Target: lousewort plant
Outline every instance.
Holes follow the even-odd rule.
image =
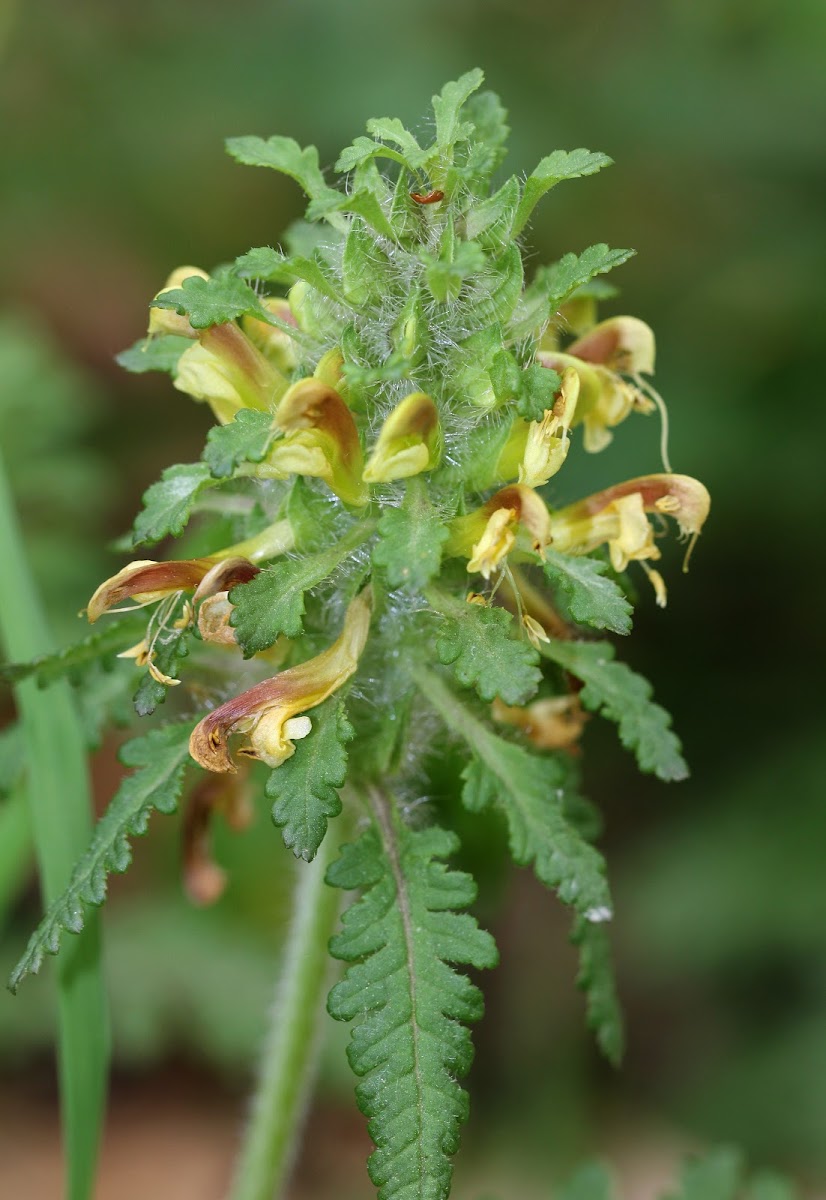
[[[655,565],[669,529],[694,544],[710,509],[705,487],[668,467],[665,406],[652,386],[654,335],[642,320],[621,314],[598,320],[597,304],[616,295],[601,277],[632,255],[599,243],[525,275],[520,243],[537,202],[560,182],[596,173],[611,160],[584,149],[551,153],[527,178],[496,183],[508,133],[503,109],[477,69],[433,98],[435,137],[425,146],[396,119],[377,119],[339,156],[340,190],[327,184],[316,151],[283,136],[231,138],[228,151],[239,162],[287,173],[310,197],[306,218],[287,231],[282,249],[258,247],[213,272],[179,267],[150,303],[148,335],[120,357],[126,369],[169,371],[174,388],[209,406],[215,419],[200,462],[169,467],[147,491],[132,534],[135,548],[198,534],[198,554],[134,560],[100,585],[87,606],[94,633],[60,656],[20,668],[46,681],[68,672],[80,687],[104,664],[136,682],[135,710],[156,723],[121,752],[130,769],[63,896],[49,909],[12,978],[13,989],[104,899],[108,872],[125,870],[152,809],[170,814],[184,794],[184,886],[199,904],[218,898],[225,876],[210,854],[209,826],[216,813],[240,827],[259,778],[287,850],[304,861],[259,1091],[231,1194],[261,1200],[284,1181],[301,1117],[330,954],[344,964],[326,1002],[331,1017],[354,1024],[348,1054],[375,1148],[367,1168],[381,1198],[445,1197],[468,1101],[460,1082],[472,1060],[469,1026],[482,1014],[482,994],[463,970],[495,967],[497,948],[469,911],[477,892],[471,876],[448,865],[460,846],[444,796],[449,783],[471,814],[497,809],[512,857],[571,907],[589,1023],[608,1058],[620,1059],[623,1038],[606,937],[613,908],[602,856],[591,842],[595,814],[578,794],[579,744],[588,712],[611,719],[642,769],[668,781],[686,776],[679,743],[645,680],[617,661],[605,633],[630,633],[634,576],[664,606],[667,585]],[[603,451],[620,421],[661,420],[663,464],[560,507],[555,500],[560,472],[575,473],[578,455]],[[337,928],[342,893],[354,894]]]

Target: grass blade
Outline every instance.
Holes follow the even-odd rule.
[[[44,900],[47,905],[65,889],[74,863],[87,847],[91,831],[90,789],[83,736],[69,685],[64,679],[43,691],[30,679],[14,689],[27,751],[27,786],[31,823]],[[108,1054],[108,1029],[101,969],[97,914],[92,914],[83,933],[57,959],[59,1032],[58,1065],[66,1156],[66,1200],[87,1200],[92,1192],[104,1105]],[[53,649],[36,586],[31,576],[3,466],[0,460],[0,630],[8,658],[25,660]]]

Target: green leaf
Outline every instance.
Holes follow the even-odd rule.
[[[465,687],[474,687],[483,701],[490,702],[498,696],[508,705],[524,704],[535,692],[542,677],[538,665],[538,652],[525,640],[513,637],[514,617],[502,608],[482,606],[455,600],[446,593],[433,589],[426,594],[430,604],[443,615],[436,639],[436,651],[440,662],[451,667],[458,682]]]
[[[578,1169],[558,1194],[558,1200],[613,1200],[615,1194],[610,1173],[601,1163],[590,1163]]]
[[[463,116],[472,123],[474,128],[472,139],[475,143],[471,172],[488,179],[505,157],[507,140],[510,130],[507,124],[507,111],[496,94],[489,90],[472,96],[465,105]]]
[[[516,177],[510,177],[498,191],[488,198],[473,205],[469,210],[465,219],[465,232],[468,239],[480,241],[483,245],[504,248],[511,236],[510,231],[514,215],[519,202],[519,184]]]
[[[581,148],[570,152],[557,151],[542,159],[525,183],[522,197],[512,228],[512,236],[516,237],[522,232],[536,205],[545,193],[561,181],[593,174],[613,162],[605,154]]]
[[[460,120],[462,108],[471,95],[480,88],[484,80],[484,74],[481,69],[477,68],[464,74],[456,81],[446,83],[439,94],[433,96],[432,102],[436,123],[436,143],[440,150],[448,151],[460,140],[469,136],[474,130],[474,125]]]
[[[626,262],[636,253],[632,249],[610,249],[604,242],[589,247],[579,255],[569,253],[552,265],[540,268],[536,273],[530,289],[532,294],[539,294],[547,299],[550,310],[555,310],[581,288],[585,287],[594,277],[605,273]]]
[[[553,641],[542,646],[543,654],[577,677],[586,685],[580,693],[580,700],[588,710],[598,712],[618,724],[621,742],[625,747],[634,751],[641,770],[656,775],[667,782],[687,778],[688,769],[681,753],[680,742],[671,728],[671,717],[663,708],[651,700],[652,689],[648,681],[625,665],[614,661],[614,647],[608,642],[569,642]]]
[[[109,663],[122,650],[127,648],[142,636],[146,626],[146,614],[129,614],[117,619],[110,620],[79,641],[53,654],[39,656],[27,663],[0,665],[0,679],[11,684],[34,675],[39,687],[44,687],[58,679],[68,676],[73,683],[81,682],[90,667],[101,661]]]
[[[201,492],[215,483],[205,462],[169,466],[162,472],[161,480],[150,486],[143,496],[143,508],[136,518],[133,528],[133,546],[150,545],[170,536],[179,537],[189,520],[196,502]]]
[[[313,728],[309,735],[297,743],[294,755],[272,772],[266,786],[266,796],[273,801],[272,820],[281,829],[285,845],[299,858],[310,861],[314,858],[326,833],[328,820],[341,812],[342,804],[337,791],[345,784],[347,765],[346,745],[354,736],[354,730],[347,718],[344,706],[340,700],[331,699],[312,711]]]
[[[231,477],[238,465],[244,462],[260,463],[266,454],[274,434],[272,427],[272,414],[249,409],[240,409],[231,423],[212,427],[207,435],[207,444],[202,457],[214,478]]]
[[[701,1159],[689,1160],[682,1169],[679,1192],[669,1194],[668,1200],[735,1200],[740,1183],[743,1169],[742,1156],[739,1151],[729,1148],[719,1148]]]
[[[234,607],[230,620],[246,658],[267,648],[282,634],[289,638],[297,638],[303,631],[302,619],[305,609],[305,593],[320,584],[373,532],[372,522],[363,522],[332,546],[314,555],[281,561],[263,570],[250,582],[237,585],[230,591],[229,598]]]
[[[320,168],[318,152],[314,145],[302,149],[293,138],[275,135],[266,140],[256,136],[233,137],[226,141],[226,150],[236,161],[248,165],[270,167],[295,180],[311,201],[327,200],[331,197],[340,198],[340,194],[326,183]]]
[[[539,757],[495,734],[467,709],[434,672],[414,664],[410,671],[426,700],[436,709],[447,726],[464,739],[473,751],[473,759],[464,772],[463,802],[474,812],[495,804],[503,813],[508,824],[510,849],[514,860],[521,865],[532,863],[539,879],[588,920],[599,919],[612,910],[603,857],[585,841],[564,815],[563,798],[569,768],[557,757]]]
[[[53,903],[30,940],[26,952],[13,971],[9,986],[15,992],[26,975],[38,972],[46,954],[57,954],[64,932],[79,933],[85,924],[85,905],[102,905],[106,895],[108,874],[125,872],[131,861],[132,854],[129,837],[145,834],[152,810],[167,814],[175,811],[189,754],[188,745],[191,722],[154,730],[144,737],[132,741],[121,747],[120,758],[124,765],[135,769],[122,783],[105,814],[97,824],[90,846],[73,871],[68,887]]]
[[[196,276],[186,277],[181,287],[163,292],[152,300],[152,307],[175,310],[179,315],[187,315],[193,329],[201,329],[235,320],[245,315],[253,315],[264,321],[268,321],[268,315],[252,288],[237,275],[225,273],[206,279]]]
[[[476,888],[469,875],[447,868],[442,861],[458,848],[456,836],[436,828],[414,831],[405,828],[383,798],[374,803],[375,823],[328,869],[328,882],[346,890],[363,889],[363,896],[344,914],[341,933],[330,941],[331,953],[349,964],[342,980],[331,991],[327,1009],[336,1020],[357,1021],[348,1050],[349,1063],[360,1080],[355,1093],[376,1148],[367,1165],[380,1200],[434,1200],[448,1196],[452,1172],[449,1158],[458,1148],[459,1128],[468,1115],[468,1098],[457,1081],[467,1072],[473,1056],[467,1023],[480,1019],[484,1007],[479,989],[452,965],[467,964],[477,969],[495,966],[498,956],[492,939],[464,909],[475,900]]]
[[[517,245],[511,242],[499,256],[486,262],[485,270],[469,290],[468,300],[469,312],[475,328],[484,329],[498,322],[504,323],[510,320],[521,296],[524,278],[522,259]]]
[[[379,539],[373,551],[373,563],[383,570],[391,587],[401,587],[415,591],[420,590],[439,573],[443,547],[449,535],[447,524],[432,504],[422,481],[413,479],[409,482],[404,502],[400,508],[388,508],[380,519],[378,527]]]
[[[366,127],[369,134],[373,137],[397,146],[406,163],[415,170],[422,166],[427,156],[427,152],[422,149],[414,135],[408,131],[398,118],[378,118],[368,120]]]
[[[580,962],[576,985],[585,993],[587,1008],[587,1026],[593,1033],[602,1052],[613,1065],[618,1066],[622,1059],[624,1050],[624,1023],[617,995],[608,931],[604,923],[577,915],[570,940],[578,947]]]
[[[174,375],[177,369],[178,362],[183,352],[192,346],[193,342],[189,338],[172,335],[156,335],[141,339],[117,355],[115,360],[120,366],[133,373],[143,373],[153,371],[163,371]]]
[[[546,549],[543,567],[547,579],[551,586],[561,594],[568,608],[571,618],[578,623],[623,634],[630,632],[632,606],[616,582],[608,576],[608,564],[599,559],[569,555]]]

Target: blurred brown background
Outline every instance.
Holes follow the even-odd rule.
[[[373,114],[418,121],[441,83],[478,64],[511,111],[511,170],[527,171],[549,150],[583,145],[612,155],[614,169],[558,190],[542,204],[533,229],[537,263],[600,240],[640,252],[615,278],[624,293],[607,311],[629,311],[649,321],[658,333],[658,385],[670,402],[674,467],[702,478],[713,494],[712,515],[686,580],[673,553],[666,613],[644,598],[625,657],[652,677],[685,742],[694,777],[679,787],[640,778],[608,728],[589,727],[587,782],[607,815],[606,843],[617,895],[616,944],[631,1045],[619,1075],[600,1064],[584,1031],[564,913],[525,876],[502,883],[503,908],[491,918],[504,952],[477,1040],[472,1119],[458,1164],[456,1197],[549,1198],[552,1178],[592,1151],[615,1159],[629,1200],[649,1200],[683,1146],[739,1141],[755,1162],[789,1168],[815,1195],[826,1179],[826,815],[821,704],[822,602],[818,603],[826,426],[822,396],[826,250],[826,7],[818,0],[779,5],[768,0],[594,0],[573,6],[550,0],[423,0],[391,6],[377,0],[215,3],[0,0],[1,186],[0,430],[40,576],[60,637],[76,636],[74,614],[115,560],[104,545],[127,528],[141,492],[167,463],[198,458],[207,418],[160,377],[126,377],[112,357],[144,332],[147,301],[179,262],[209,266],[277,237],[302,204],[290,181],[234,165],[221,151],[226,135],[283,133],[317,144],[327,166]],[[175,823],[158,823],[106,910],[117,1066],[99,1197],[219,1198],[239,1128],[276,962],[292,867],[264,811],[251,834],[219,848],[233,875],[226,897],[210,913],[191,912],[178,893]],[[17,1000],[0,995],[0,1194],[48,1199],[59,1194],[48,980],[32,981]],[[362,1165],[366,1142],[342,1059],[346,1031],[332,1028],[296,1196],[370,1196]],[[657,467],[656,426],[628,422],[605,455],[577,463],[576,491]],[[0,895],[4,965],[11,963],[37,912],[36,888],[21,869],[18,889]],[[113,745],[95,763],[102,802],[117,781]]]

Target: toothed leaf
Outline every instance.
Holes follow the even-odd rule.
[[[117,355],[116,362],[131,373],[144,373],[152,371],[162,371],[175,375],[178,362],[183,352],[194,344],[191,339],[173,335],[156,335],[141,339]]]
[[[200,493],[214,484],[207,463],[171,465],[163,471],[160,481],[150,486],[143,496],[143,506],[134,523],[132,540],[134,546],[151,545],[169,536],[179,537],[189,520]]]
[[[80,683],[90,667],[99,662],[112,663],[116,654],[134,644],[142,635],[146,626],[146,616],[141,613],[107,621],[81,640],[53,654],[36,658],[28,663],[7,664],[0,667],[0,680],[12,684],[30,676],[35,677],[39,686],[43,687],[57,679],[68,676],[73,683]]]
[[[280,635],[296,639],[303,631],[302,619],[305,609],[305,593],[318,585],[332,573],[370,532],[363,527],[357,527],[352,533],[324,551],[305,557],[281,561],[263,570],[250,582],[237,585],[230,591],[229,598],[234,607],[230,620],[244,653],[248,657],[273,645]]]
[[[256,136],[247,136],[228,138],[225,144],[228,152],[236,161],[247,165],[268,167],[274,169],[296,181],[311,201],[325,200],[332,196],[339,199],[341,194],[327,184],[320,169],[318,151],[315,145],[303,148],[292,138],[275,135],[266,140]]]
[[[26,952],[13,971],[9,986],[14,992],[27,974],[39,972],[45,954],[57,954],[64,932],[79,933],[84,925],[84,908],[88,905],[100,906],[106,898],[108,874],[125,872],[131,862],[132,854],[129,838],[145,834],[152,810],[167,814],[175,812],[189,755],[187,746],[192,725],[187,723],[154,730],[144,737],[132,741],[121,747],[120,758],[124,765],[135,769],[123,781],[105,814],[98,823],[88,850],[76,867],[66,891],[50,908],[29,941]]]
[[[419,667],[412,671],[427,701],[437,710],[445,723],[466,741],[474,756],[464,771],[463,802],[474,812],[494,804],[507,820],[512,857],[520,865],[532,864],[539,879],[584,917],[612,909],[603,856],[585,840],[564,815],[564,790],[569,781],[568,767],[557,757],[539,757],[493,733],[456,697],[437,674]]]
[[[569,253],[552,265],[540,268],[536,273],[530,289],[531,294],[540,295],[546,299],[551,313],[596,276],[603,274],[624,263],[634,256],[635,251],[628,249],[610,249],[604,242],[589,247],[579,255]]]
[[[481,698],[489,703],[497,696],[508,705],[524,704],[535,692],[541,679],[536,650],[526,641],[514,636],[514,618],[504,609],[459,602],[441,593],[435,593],[430,601],[442,614],[436,640],[436,651],[440,662],[450,666],[458,682],[464,686],[475,688]]]
[[[187,315],[193,329],[201,329],[235,320],[245,315],[253,315],[267,321],[267,315],[256,294],[247,283],[236,275],[223,274],[207,279],[196,276],[190,276],[184,280],[181,287],[166,291],[152,299],[152,307],[175,310],[179,315]]]
[[[208,433],[207,444],[202,457],[214,478],[230,477],[241,462],[259,463],[263,460],[273,436],[271,414],[249,409],[241,409],[230,423],[213,427]]]
[[[442,861],[459,847],[455,836],[436,828],[413,832],[382,807],[377,811],[376,822],[329,867],[328,882],[346,890],[360,889],[363,894],[343,916],[341,933],[330,941],[331,953],[349,964],[344,977],[331,991],[327,1007],[334,1019],[357,1022],[347,1051],[351,1067],[361,1081],[355,1090],[359,1106],[369,1119],[368,1129],[376,1147],[367,1167],[380,1200],[441,1200],[448,1195],[452,1172],[450,1157],[458,1147],[460,1125],[468,1118],[468,1098],[457,1081],[468,1071],[473,1056],[468,1024],[482,1016],[482,994],[454,965],[490,968],[498,961],[493,940],[464,909],[475,900],[476,888],[469,875],[448,868]]]
[[[611,159],[605,154],[581,148],[568,152],[559,150],[543,158],[525,182],[522,198],[513,223],[512,236],[517,237],[524,228],[536,205],[543,195],[561,181],[593,174],[612,163]]]
[[[581,624],[622,634],[630,633],[632,606],[616,582],[608,576],[608,565],[600,560],[582,556],[573,556],[546,549],[543,565],[546,578],[552,587],[562,595],[572,619]]]
[[[625,1040],[623,1018],[617,995],[608,930],[604,924],[593,918],[608,917],[605,913],[592,912],[591,919],[577,915],[570,940],[579,948],[579,968],[576,985],[585,993],[588,1026],[594,1034],[601,1051],[615,1067],[622,1061]]]

